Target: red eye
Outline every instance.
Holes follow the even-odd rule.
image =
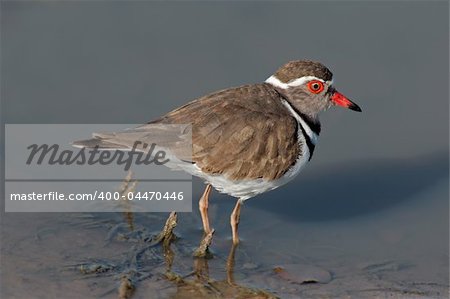
[[[317,94],[323,91],[324,90],[324,86],[323,82],[317,80],[313,80],[309,82],[308,82],[307,86],[311,93]]]

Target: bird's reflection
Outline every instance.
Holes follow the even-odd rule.
[[[181,297],[189,295],[189,298],[247,298],[251,297],[262,298],[276,298],[276,296],[264,290],[252,288],[241,284],[236,283],[234,278],[235,262],[235,257],[237,248],[236,244],[231,246],[225,265],[226,279],[216,279],[211,276],[209,263],[215,261],[220,261],[220,258],[213,257],[209,256],[193,258],[193,271],[185,276],[177,275],[172,269],[173,261],[175,256],[174,252],[171,248],[172,244],[163,244],[164,250],[164,255],[167,273],[166,274],[167,279],[177,284],[176,294],[174,297],[180,296]]]
[[[210,276],[209,273],[209,258],[194,258],[194,273],[197,278],[202,281],[207,282]],[[232,244],[228,257],[225,264],[226,266],[225,271],[226,269],[227,283],[232,286],[236,285],[234,277],[235,253],[238,245]]]
[[[226,264],[227,282],[231,285],[235,285],[234,274],[235,258],[235,254],[237,246],[237,245],[233,243],[230,250],[227,260]]]
[[[209,270],[208,259],[204,258],[194,258],[194,273],[196,277],[199,281],[206,282],[210,279],[209,274]]]
[[[170,272],[172,271],[172,267],[175,255],[170,245],[171,242],[167,243],[163,243],[163,252],[165,263],[166,268],[166,272]]]

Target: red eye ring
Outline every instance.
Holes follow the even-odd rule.
[[[318,80],[312,80],[307,83],[307,88],[308,86],[309,91],[315,94],[319,94],[320,93],[324,90],[324,86],[323,82],[322,82]]]

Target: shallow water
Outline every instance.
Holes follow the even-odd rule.
[[[210,207],[210,218],[216,231],[211,248],[213,259],[193,259],[192,254],[202,237],[200,218],[197,212],[179,214],[175,232],[179,238],[171,246],[174,260],[169,272],[182,278],[183,282],[168,279],[166,275],[170,258],[160,245],[155,246],[136,258],[136,253],[144,243],[138,239],[143,236],[155,234],[162,228],[167,215],[162,213],[143,213],[131,214],[109,213],[86,214],[80,213],[10,213],[4,214],[1,251],[2,286],[0,298],[118,298],[122,276],[128,276],[134,287],[132,298],[187,298],[191,297],[246,298],[251,294],[259,298],[295,298],[299,296],[311,298],[367,298],[392,296],[396,298],[446,298],[448,294],[448,176],[445,156],[438,154],[423,158],[417,167],[406,168],[402,163],[384,165],[377,163],[370,167],[371,176],[366,175],[357,182],[358,186],[346,198],[336,185],[349,188],[338,180],[349,181],[357,168],[336,166],[330,173],[321,168],[311,172],[309,178],[298,179],[280,190],[246,202],[241,215],[240,232],[242,241],[235,251],[234,267],[230,267],[231,242],[228,220],[234,201],[214,192]],[[83,263],[85,268],[98,266],[97,273],[83,274],[79,268]],[[397,171],[397,181],[377,174],[381,169],[385,173]],[[320,182],[324,189],[314,193],[306,186],[317,188]],[[196,196],[200,195],[202,186],[195,182]],[[340,179],[329,180],[337,170],[340,174]],[[306,194],[315,194],[313,199],[300,199]],[[358,204],[355,200],[365,194],[365,198]],[[425,170],[428,176],[420,175]]]

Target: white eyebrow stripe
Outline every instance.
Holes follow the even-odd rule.
[[[333,80],[327,81],[325,81],[321,79],[314,76],[304,76],[296,79],[287,83],[284,83],[279,80],[276,76],[272,75],[272,76],[268,78],[265,82],[277,87],[284,89],[286,89],[290,87],[293,87],[303,85],[303,84],[312,80],[317,80],[328,84],[329,85],[333,84]]]

